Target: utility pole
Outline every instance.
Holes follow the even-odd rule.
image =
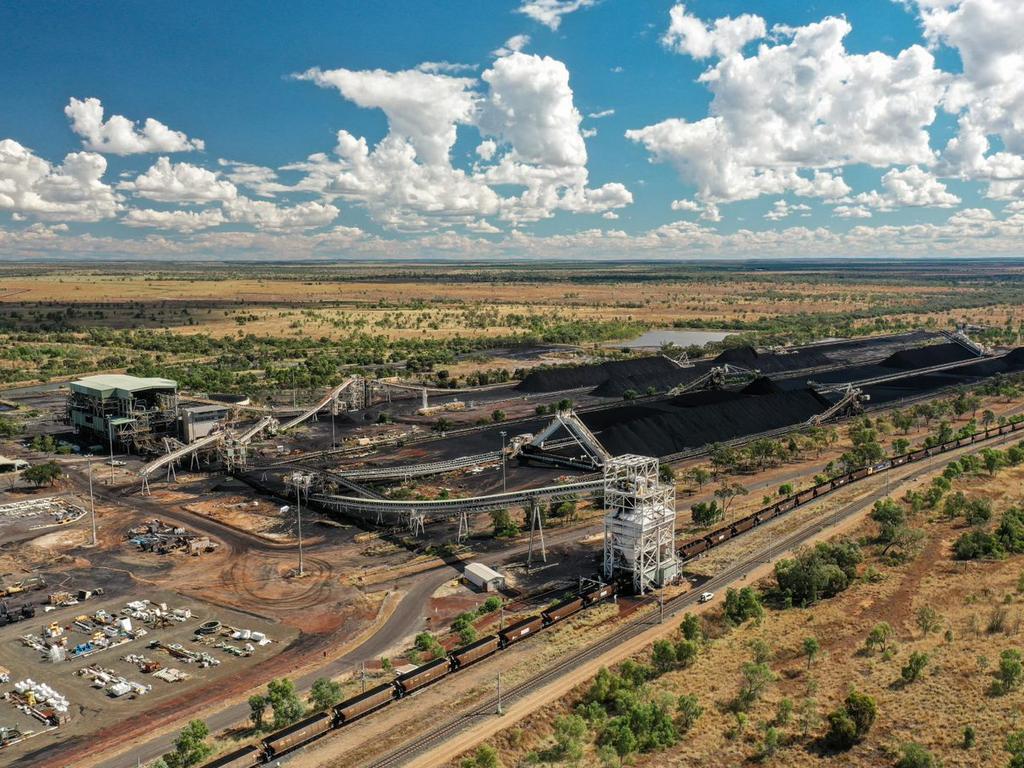
[[[300,578],[304,576],[304,567],[302,543],[301,510],[301,492],[300,481],[302,477],[298,472],[293,477],[295,482],[297,509],[298,537],[299,573]]]
[[[663,592],[659,590],[658,594],[659,608],[659,624],[664,623],[664,603]]]
[[[365,666],[365,661],[361,661],[360,665],[361,669],[360,673],[361,685],[361,692],[365,692],[366,673]]]
[[[506,478],[506,443],[505,441],[507,432],[503,430],[500,433],[502,440],[501,460],[502,472],[502,487],[503,493],[507,491]]]
[[[89,491],[90,495],[90,500],[92,523],[92,545],[97,547],[97,529],[95,503],[93,489],[93,462],[90,456],[88,464]]]
[[[501,686],[501,674],[499,671],[497,674],[497,715],[503,715],[503,710],[501,698],[502,697]]]
[[[335,448],[336,444],[335,417],[337,406],[337,399],[332,401],[331,408],[331,426],[332,442],[331,449]]]

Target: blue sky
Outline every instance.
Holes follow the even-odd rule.
[[[0,112],[0,259],[46,256],[213,258],[527,257],[690,258],[699,257],[1021,255],[1024,226],[1024,43],[1024,5],[1015,0],[873,0],[817,3],[591,0],[516,0],[508,2],[335,2],[27,3],[0,5],[0,70],[5,84]]]

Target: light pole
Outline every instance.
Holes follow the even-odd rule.
[[[507,491],[506,476],[506,443],[505,443],[507,431],[502,430],[500,433],[502,441],[501,459],[502,473],[502,487],[503,493]]]
[[[502,695],[501,688],[501,674],[499,671],[497,674],[497,714],[502,716],[503,712],[502,703],[501,699]]]
[[[90,494],[90,500],[92,523],[92,545],[96,546],[98,542],[97,539],[97,530],[95,504],[93,489],[93,463],[92,458],[90,456],[88,464],[89,492]]]
[[[335,448],[336,444],[335,417],[337,407],[337,403],[336,399],[332,400],[331,409],[331,426],[332,442],[331,449]]]
[[[114,485],[114,455],[113,432],[113,426],[108,416],[108,437],[110,452],[110,461],[111,473],[110,484]]]
[[[300,483],[302,479],[302,474],[296,473],[293,477],[296,491],[297,513],[298,535],[299,574],[300,578],[304,576],[304,565],[302,543],[301,510],[301,490]]]

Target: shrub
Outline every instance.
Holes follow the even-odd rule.
[[[937,768],[939,764],[937,760],[923,747],[915,742],[909,742],[901,746],[901,753],[900,757],[895,764],[896,768]]]
[[[737,590],[729,588],[726,593],[724,608],[724,614],[727,620],[734,624],[739,624],[749,619],[759,619],[763,616],[764,610],[760,602],[760,596],[754,587],[747,586]]]
[[[915,651],[911,655],[906,665],[901,668],[901,678],[903,682],[908,684],[917,681],[928,663],[929,659],[928,655],[922,652]]]
[[[780,595],[787,604],[806,606],[824,598],[831,597],[846,589],[856,574],[856,568],[863,558],[859,546],[853,541],[843,541],[835,543],[822,542],[798,552],[795,558],[780,560],[775,567],[775,575]]]

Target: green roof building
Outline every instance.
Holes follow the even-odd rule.
[[[152,450],[159,447],[159,436],[175,433],[176,429],[178,402],[177,397],[177,381],[161,378],[145,378],[119,374],[104,374],[87,377],[71,382],[68,403],[68,421],[78,433],[85,433],[130,450]]]

